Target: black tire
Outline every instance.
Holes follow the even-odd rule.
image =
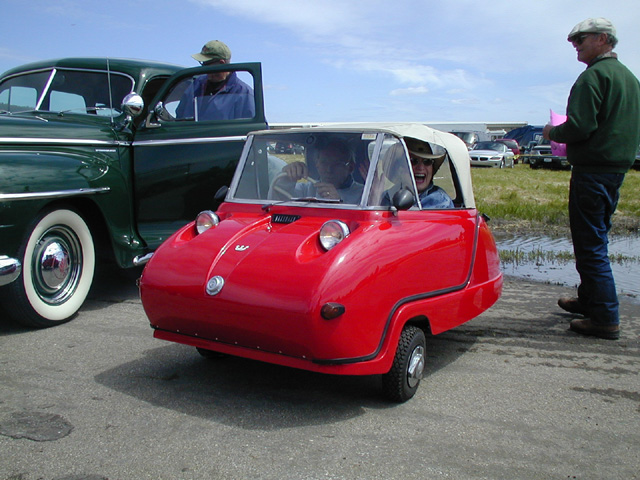
[[[2,289],[3,302],[7,313],[16,322],[25,326],[41,328],[54,326],[70,321],[83,304],[91,287],[95,270],[95,249],[92,234],[84,219],[75,211],[64,208],[44,211],[33,221],[32,226],[20,250],[20,259],[22,263],[22,273],[19,278]]]
[[[406,401],[413,397],[418,388],[424,371],[425,361],[426,341],[425,336],[423,331],[417,327],[408,325],[404,328],[400,337],[397,350],[394,359],[392,367],[388,373],[382,376],[383,391],[386,397],[395,402],[401,403]]]

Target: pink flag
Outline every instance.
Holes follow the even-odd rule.
[[[551,141],[551,151],[554,156],[566,156],[566,144],[558,143]],[[558,114],[551,110],[550,111],[550,123],[552,126],[556,126],[566,122],[568,116]]]

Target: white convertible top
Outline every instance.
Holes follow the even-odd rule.
[[[471,177],[469,153],[465,144],[460,138],[452,134],[433,129],[423,124],[417,123],[332,123],[330,124],[321,124],[317,126],[282,130],[270,130],[252,133],[261,134],[287,132],[318,131],[335,132],[339,131],[350,132],[379,132],[388,133],[401,138],[411,138],[441,146],[446,150],[458,176],[463,197],[465,208],[475,208]]]

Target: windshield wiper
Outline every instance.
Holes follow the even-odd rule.
[[[48,122],[48,120],[39,116],[40,113],[44,113],[42,111],[34,109],[28,109],[30,110],[10,111],[4,110],[0,110],[0,114],[12,116],[15,116],[29,114],[35,114],[33,118],[35,118],[44,122]]]
[[[305,197],[294,197],[289,200],[290,201],[296,201],[316,203],[340,203],[343,201],[340,199],[324,198],[320,198],[313,196],[309,196]]]
[[[91,113],[98,114],[99,111],[103,111],[112,110],[113,112],[113,116],[118,116],[121,112],[115,114],[115,110],[105,106],[98,106],[94,107],[80,107],[72,109],[69,109],[57,112],[58,116],[63,116],[67,113],[79,112],[84,113]],[[107,117],[106,115],[103,117]]]
[[[267,204],[266,204],[261,207],[263,211],[269,211],[271,207],[285,203],[292,202],[322,203],[331,203],[335,204],[343,202],[341,199],[333,199],[321,198],[310,196],[306,197],[293,197],[289,199],[284,200]]]
[[[35,109],[17,110],[4,110],[4,109],[0,111],[0,112],[4,114],[14,115],[18,114],[22,114],[38,112],[40,111]]]

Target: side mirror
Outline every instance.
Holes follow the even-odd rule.
[[[415,203],[415,198],[412,192],[408,190],[403,188],[395,193],[392,199],[393,206],[398,210],[407,210],[411,208]]]
[[[159,102],[154,108],[154,113],[156,116],[156,118],[162,121],[172,121],[175,119],[174,118],[169,112],[166,108],[163,102]]]
[[[223,186],[219,188],[217,192],[215,193],[214,198],[215,201],[220,202],[224,201],[225,198],[229,189],[228,186],[224,185]]]
[[[141,96],[133,92],[124,97],[121,107],[122,111],[128,116],[132,118],[138,117],[142,112],[144,108],[144,101]]]

